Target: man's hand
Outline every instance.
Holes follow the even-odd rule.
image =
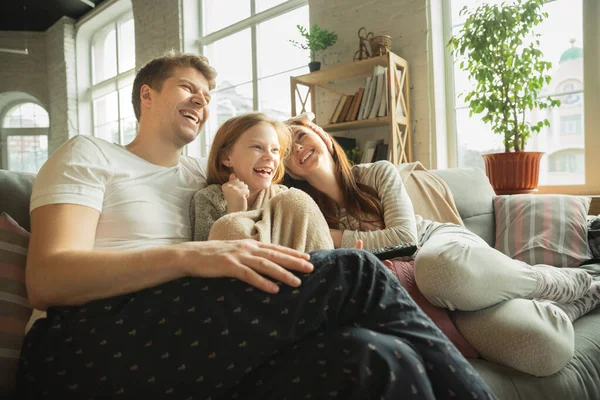
[[[248,207],[247,202],[250,193],[247,185],[239,179],[232,172],[228,182],[222,185],[225,200],[227,204],[227,212],[230,213],[242,211],[246,211]]]
[[[182,243],[176,246],[184,252],[183,262],[186,275],[200,277],[235,277],[268,293],[278,293],[279,287],[273,282],[267,278],[271,278],[293,287],[298,287],[302,282],[288,270],[292,270],[305,273],[312,272],[313,266],[309,262],[309,255],[292,249],[277,245],[261,243],[250,239],[244,240],[193,242]]]

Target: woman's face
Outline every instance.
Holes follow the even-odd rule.
[[[320,136],[307,127],[301,126],[292,126],[292,146],[288,156],[285,160],[285,165],[288,172],[295,178],[305,180],[318,170],[334,170],[334,163],[333,158],[329,152],[326,145]]]

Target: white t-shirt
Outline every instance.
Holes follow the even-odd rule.
[[[96,209],[101,213],[98,221],[94,249],[117,251],[154,247],[179,243],[191,240],[189,209],[191,198],[196,191],[206,186],[206,161],[182,156],[178,165],[173,167],[157,166],[137,156],[120,146],[95,137],[79,135],[67,141],[49,158],[35,178],[29,211],[44,205],[62,203],[78,204]]]

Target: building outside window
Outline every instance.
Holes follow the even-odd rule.
[[[589,92],[591,97],[598,94],[592,89],[593,82],[584,81],[584,39],[591,37],[594,28],[590,18],[584,14],[598,12],[597,5],[588,0],[552,0],[545,3],[544,10],[550,15],[538,28],[544,58],[552,63],[552,81],[544,87],[541,96],[550,96],[561,100],[561,106],[553,109],[535,110],[528,115],[532,123],[547,117],[551,124],[551,128],[543,128],[539,135],[534,133],[528,142],[525,150],[545,152],[540,170],[540,186],[551,185],[563,187],[562,192],[570,191],[569,185],[596,186],[595,174],[586,169],[586,156],[591,158],[591,148],[586,149],[586,136],[590,139],[594,133],[591,127],[586,127],[584,123],[584,106]],[[460,94],[470,89],[473,85],[469,80],[466,72],[461,71],[448,52],[448,60],[452,63],[453,85],[447,88],[447,93],[452,97],[449,122],[450,138],[449,143],[456,143],[453,166],[485,168],[481,154],[504,151],[501,135],[493,134],[490,128],[481,121],[480,115],[469,116],[469,108]],[[466,18],[458,15],[463,6],[476,7],[479,2],[497,3],[501,0],[451,0],[445,11],[452,16],[446,19],[451,25],[446,31],[446,44],[451,35],[458,34]],[[594,97],[589,99],[595,102],[599,100]],[[509,3],[514,0],[504,0]]]
[[[308,73],[309,52],[293,46],[288,40],[302,41],[295,25],[309,26],[308,0],[235,0],[225,8],[221,0],[200,0],[201,20],[198,43],[198,51],[207,57],[210,63],[218,72],[216,87],[212,94],[210,117],[200,138],[198,146],[188,148],[189,154],[206,156],[214,135],[219,126],[230,117],[251,111],[261,111],[272,117],[280,120],[288,118],[291,113],[290,86],[290,76]]]
[[[14,171],[37,173],[48,157],[48,139],[49,117],[47,112],[40,106],[34,103],[23,103],[10,108],[3,118],[2,125],[2,135],[6,140],[6,151],[2,158],[6,160],[1,167]]]

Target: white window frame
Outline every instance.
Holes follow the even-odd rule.
[[[93,84],[93,68],[92,64],[93,54],[93,41],[96,34],[103,31],[110,25],[116,25],[117,43],[117,66],[119,62],[119,51],[118,44],[119,26],[122,21],[133,18],[132,3],[128,0],[115,0],[94,10],[91,15],[77,22],[76,27],[77,81],[78,100],[79,134],[94,135],[93,101],[114,91],[118,91],[124,87],[133,83],[136,72],[134,67],[119,74],[117,69],[117,75],[100,82]],[[121,108],[118,102],[117,113],[120,143],[123,143],[123,132],[121,128]],[[120,102],[120,95],[118,100]]]
[[[20,99],[8,103],[0,114],[0,147],[1,151],[0,158],[0,168],[8,170],[9,168],[8,141],[8,136],[47,136],[49,140],[50,127],[37,127],[15,128],[7,128],[3,127],[4,121],[10,111],[21,104],[32,103],[38,105],[48,113],[44,106],[37,101],[32,99]]]
[[[583,45],[584,51],[583,72],[584,119],[583,117],[585,140],[585,178],[587,182],[583,185],[561,186],[540,186],[538,193],[560,193],[578,195],[600,195],[600,173],[598,173],[597,158],[594,153],[600,146],[600,134],[596,131],[600,125],[600,115],[597,111],[600,107],[600,26],[597,22],[600,18],[600,2],[596,0],[583,0]],[[446,95],[447,155],[449,167],[458,167],[457,147],[456,106],[455,100],[456,96],[454,85],[454,61],[450,52],[446,47],[445,54],[445,91]],[[442,1],[443,23],[443,40],[445,44],[450,40],[452,33],[450,1]]]
[[[189,9],[186,6],[186,14],[199,16],[196,24],[188,21],[186,29],[186,21],[184,18],[184,36],[188,36],[191,32],[190,26],[197,29],[195,33],[196,40],[193,43],[193,51],[203,55],[203,47],[249,28],[251,33],[252,59],[252,66],[253,106],[253,110],[259,110],[259,105],[258,84],[259,80],[258,76],[257,41],[257,25],[264,22],[282,15],[309,4],[309,0],[289,0],[278,5],[258,13],[256,13],[256,0],[250,0],[250,8],[251,16],[226,27],[222,29],[203,36],[202,18],[203,0],[195,0],[197,9],[190,5]],[[207,150],[209,146],[207,135],[201,134],[198,140],[202,157],[208,157]],[[192,8],[196,12],[190,12]],[[282,71],[277,74],[283,73],[287,71]],[[184,43],[184,48],[188,49]]]

